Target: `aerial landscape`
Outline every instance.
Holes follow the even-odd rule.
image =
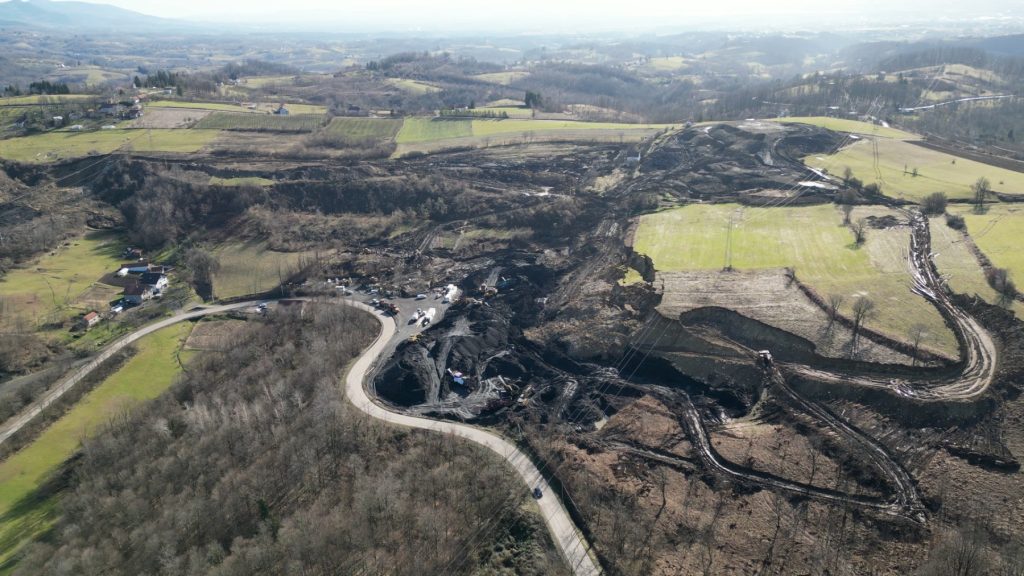
[[[10,0],[0,2],[0,575],[814,575],[1024,576],[1024,294],[1015,284],[1024,280],[1024,0],[955,3],[781,0],[771,6],[744,0],[694,6],[653,0],[484,6],[463,0],[293,3]]]

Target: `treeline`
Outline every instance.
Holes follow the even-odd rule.
[[[299,74],[298,70],[292,66],[255,59],[246,59],[238,63],[234,62],[227,64],[215,73],[215,77],[225,76],[230,79],[238,79],[243,77],[262,76],[278,76]]]
[[[157,248],[183,239],[193,232],[205,229],[214,229],[224,226],[234,218],[243,214],[248,207],[265,200],[265,191],[257,186],[226,187],[209,185],[206,174],[193,175],[176,167],[165,170],[156,170],[146,164],[124,160],[116,164],[93,184],[94,193],[103,200],[117,207],[123,215],[132,243],[147,249]]]
[[[59,95],[70,94],[71,90],[67,84],[62,82],[50,82],[45,80],[29,83],[29,94],[38,95]]]
[[[199,355],[169,392],[134,413],[114,419],[107,430],[84,442],[80,454],[66,473],[71,482],[59,505],[59,518],[48,540],[32,545],[13,573],[19,575],[95,574],[121,575],[382,574],[565,574],[547,541],[543,523],[523,510],[528,491],[497,458],[452,437],[396,429],[369,419],[345,402],[338,383],[339,375],[377,331],[376,321],[362,313],[334,304],[312,304],[309,313],[278,311],[266,322],[252,321],[225,340],[220,350]]]
[[[917,131],[950,139],[995,147],[1018,154],[1024,154],[1024,101],[1016,98],[1003,101],[988,102],[978,105],[967,103],[957,104],[919,112],[914,116],[906,117],[900,120]]]

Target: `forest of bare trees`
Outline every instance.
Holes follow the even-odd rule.
[[[367,419],[344,401],[339,382],[345,366],[375,334],[375,322],[363,313],[324,303],[305,313],[280,311],[265,321],[250,321],[221,352],[206,352],[195,359],[172,389],[150,405],[116,419],[106,431],[87,441],[69,471],[70,485],[60,503],[60,517],[51,539],[33,546],[15,574],[235,575],[268,574],[559,574],[563,569],[539,518],[525,512],[526,487],[496,458],[451,437],[404,431]]]

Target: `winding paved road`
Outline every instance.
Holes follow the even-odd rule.
[[[0,425],[0,446],[4,443],[44,410],[59,399],[101,364],[130,344],[147,335],[177,323],[205,316],[258,305],[259,301],[249,301],[225,305],[212,306],[180,313],[142,328],[125,336],[104,348],[95,358],[65,377],[17,415]]]
[[[355,307],[370,312],[380,322],[382,329],[377,338],[355,362],[345,378],[345,395],[356,407],[370,416],[392,424],[449,434],[467,439],[491,450],[506,460],[513,467],[529,488],[540,487],[544,495],[537,501],[542,515],[554,540],[572,571],[576,576],[591,576],[601,574],[601,570],[588,553],[589,547],[559,499],[532,461],[513,444],[492,432],[462,424],[435,420],[393,412],[372,401],[366,390],[365,379],[380,355],[387,347],[396,330],[391,317],[384,317],[368,306],[357,302],[351,302]]]
[[[394,412],[372,401],[364,386],[366,376],[396,333],[395,321],[391,318],[383,316],[375,309],[363,303],[345,299],[345,304],[370,313],[381,324],[381,331],[375,340],[357,359],[345,378],[345,396],[360,410],[372,417],[392,424],[449,434],[470,440],[495,452],[511,465],[530,489],[540,488],[544,495],[536,501],[552,537],[575,576],[596,576],[603,573],[589,553],[590,546],[579,532],[559,498],[530,459],[513,444],[494,433],[463,424],[439,421]],[[21,413],[4,423],[0,431],[0,445],[20,430],[45,409],[54,403],[106,360],[130,344],[147,335],[177,323],[197,318],[255,306],[264,301],[271,302],[275,300],[260,300],[208,307],[181,313],[144,327],[112,343],[92,360],[63,379]]]

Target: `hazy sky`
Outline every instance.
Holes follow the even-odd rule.
[[[1019,17],[1024,9],[1024,0],[810,0],[598,0],[576,1],[554,0],[517,0],[505,2],[489,2],[478,0],[194,0],[107,0],[110,4],[157,16],[221,21],[337,24],[340,28],[405,29],[461,29],[469,25],[491,30],[508,28],[529,29],[617,28],[697,25],[711,21],[726,25],[731,20],[755,21],[760,18],[784,22],[791,18],[798,26],[806,26],[822,20],[855,23],[885,19],[885,15],[920,20],[933,17],[948,20],[967,17]]]

